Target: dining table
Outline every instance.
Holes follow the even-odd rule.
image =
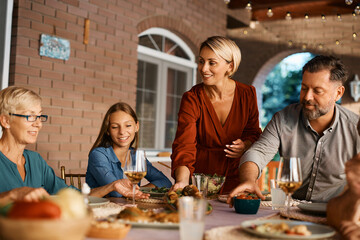
[[[206,233],[213,229],[231,226],[240,226],[243,222],[248,220],[281,219],[280,212],[277,210],[272,210],[272,208],[267,206],[261,206],[256,214],[240,214],[236,213],[234,208],[230,208],[228,204],[215,199],[208,202],[213,206],[213,211],[205,217],[205,232],[204,239],[206,240]],[[180,233],[179,228],[158,227],[154,228],[146,227],[134,227],[134,225],[124,239],[127,240],[166,240],[172,239],[173,240],[180,239]],[[122,198],[108,198],[112,202],[121,205],[125,205],[130,203],[129,200]],[[138,208],[160,208],[165,206],[161,205],[143,203],[138,203]],[[243,239],[265,239],[249,234],[249,238],[240,238]],[[341,239],[336,234],[335,236],[327,239]],[[95,240],[95,238],[86,238],[86,240]]]

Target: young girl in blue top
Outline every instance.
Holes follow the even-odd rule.
[[[129,148],[137,148],[139,140],[138,141],[139,123],[136,114],[132,108],[127,104],[123,102],[119,102],[110,107],[105,116],[98,136],[89,154],[88,166],[86,176],[86,182],[91,188],[105,185],[119,179],[124,179],[124,173],[122,167],[124,166],[126,153]],[[149,182],[148,187],[166,187],[170,188],[172,185],[170,181],[162,172],[158,170],[147,160],[147,174],[145,177]],[[121,197],[122,195],[117,192],[111,192],[108,196],[115,197]]]

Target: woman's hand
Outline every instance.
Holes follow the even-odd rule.
[[[23,187],[19,187],[21,188],[16,188],[12,190],[9,192],[10,196],[10,199],[14,201],[22,200],[23,201],[38,201],[43,198],[46,197],[50,196],[44,188],[39,188]]]
[[[265,198],[262,194],[258,186],[255,182],[251,181],[247,181],[240,184],[230,193],[228,197],[227,202],[229,204],[229,208],[233,206],[233,197],[234,197],[241,194],[242,193],[255,193],[261,200],[265,200]]]
[[[189,182],[185,182],[185,181],[183,182],[178,182],[173,185],[170,189],[170,191],[174,191],[180,188],[182,189],[183,188],[188,185],[189,185]]]
[[[231,145],[226,145],[226,149],[224,149],[225,153],[226,153],[226,157],[233,158],[240,158],[245,151],[250,147],[251,143],[251,142],[247,140],[244,142],[240,139],[236,139],[238,140],[233,141]]]
[[[120,179],[114,182],[114,186],[115,190],[121,194],[125,197],[132,197],[133,191],[133,185],[129,179]],[[136,199],[145,199],[149,198],[150,195],[144,193],[139,190],[140,189],[138,185],[136,185],[135,196]]]

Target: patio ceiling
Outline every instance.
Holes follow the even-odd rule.
[[[321,15],[330,16],[340,14],[348,14],[353,13],[355,9],[360,0],[353,0],[353,3],[351,5],[347,5],[344,0],[276,0],[252,0],[251,3],[252,9],[251,14],[252,12],[251,20],[263,22],[266,21],[280,20],[285,18],[287,12],[290,12],[292,18],[304,18],[305,14],[308,14],[310,18],[316,16],[321,17]],[[244,9],[249,1],[247,0],[231,0],[227,7],[230,9]],[[269,8],[271,8],[273,15],[272,17],[268,17],[267,14]]]

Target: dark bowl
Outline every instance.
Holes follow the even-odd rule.
[[[260,204],[261,199],[237,199],[235,196],[234,198],[234,206],[236,213],[243,214],[256,214],[258,211]]]

